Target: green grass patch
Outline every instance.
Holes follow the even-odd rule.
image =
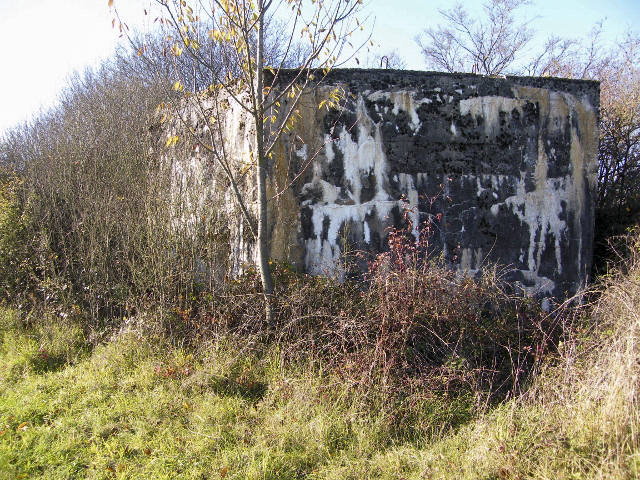
[[[0,309],[0,478],[119,478],[357,479],[480,478],[634,478],[640,475],[640,419],[637,396],[640,387],[640,261],[631,259],[624,274],[609,276],[596,304],[567,310],[550,322],[525,298],[519,300],[466,279],[438,283],[437,272],[425,277],[395,277],[387,284],[363,293],[322,280],[290,274],[295,294],[282,294],[283,307],[277,331],[264,331],[255,317],[242,321],[253,297],[241,296],[215,315],[206,309],[200,317],[190,317],[181,311],[149,312],[112,325],[98,336],[79,315],[29,315],[8,308]],[[440,294],[434,297],[426,286],[427,280]],[[383,302],[392,294],[403,301]]]
[[[462,398],[448,403],[437,397],[394,398],[384,386],[365,390],[307,366],[283,367],[276,349],[237,356],[241,346],[228,340],[188,351],[174,348],[163,338],[144,338],[132,332],[121,334],[86,354],[77,342],[78,355],[67,354],[64,365],[41,369],[38,360],[43,342],[52,350],[55,337],[20,325],[14,312],[3,310],[3,343],[0,352],[0,428],[0,472],[10,478],[165,478],[325,478],[349,465],[369,461],[399,443],[417,446],[435,432],[446,431],[469,420],[472,406]],[[403,409],[414,412],[411,426],[399,421],[397,412]],[[70,343],[76,337],[73,329],[66,329]]]

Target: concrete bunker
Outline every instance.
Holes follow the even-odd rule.
[[[475,271],[495,262],[505,267],[507,281],[519,282],[530,293],[563,299],[576,293],[587,281],[592,259],[597,171],[599,83],[591,81],[525,77],[487,77],[478,75],[386,70],[335,70],[302,100],[295,133],[282,139],[269,166],[271,196],[279,195],[270,202],[271,257],[312,273],[338,272],[345,242],[362,251],[385,251],[388,226],[396,225],[405,210],[416,228],[430,217],[435,230],[430,242],[452,267]],[[226,143],[240,169],[251,163],[251,120],[232,101],[225,111]],[[254,246],[243,232],[242,220],[229,205],[231,269],[237,273],[255,257]],[[210,176],[202,171],[205,160],[192,151],[187,158],[176,158],[177,176],[197,174],[205,185]],[[336,110],[317,107],[338,85],[345,92],[345,107]],[[245,184],[247,198],[255,198],[250,177]]]

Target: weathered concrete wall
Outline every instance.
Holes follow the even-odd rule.
[[[331,73],[324,84],[304,98],[295,135],[283,139],[270,166],[270,191],[274,195],[295,178],[292,187],[271,201],[272,256],[314,273],[336,272],[346,242],[353,248],[371,251],[385,251],[387,226],[402,226],[402,211],[408,211],[417,235],[417,227],[430,218],[435,228],[430,243],[454,267],[475,271],[493,262],[506,266],[507,279],[519,282],[532,293],[563,298],[576,292],[585,283],[591,264],[597,167],[599,85],[595,82],[523,77],[492,78],[473,75],[396,71],[337,70]],[[246,141],[251,125],[230,107],[229,138],[236,146],[239,163],[245,163],[251,146]],[[347,103],[342,110],[318,109],[318,105],[338,84],[347,92]],[[252,249],[245,243],[231,250]]]

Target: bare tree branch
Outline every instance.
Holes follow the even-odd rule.
[[[433,68],[450,72],[468,72],[494,75],[507,72],[536,33],[530,26],[535,17],[521,22],[516,21],[515,12],[523,6],[531,4],[528,0],[488,0],[483,6],[484,16],[475,19],[460,2],[451,9],[439,11],[444,21],[435,28],[426,29],[416,40],[428,65]]]

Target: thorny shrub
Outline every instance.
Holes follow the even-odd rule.
[[[291,363],[307,362],[326,372],[337,374],[354,387],[366,390],[375,385],[391,387],[401,399],[419,390],[452,397],[472,396],[478,409],[518,393],[560,332],[557,318],[542,311],[537,300],[521,293],[513,293],[501,279],[499,268],[489,269],[475,278],[445,266],[441,258],[428,256],[429,225],[420,229],[424,233],[416,240],[411,233],[413,225],[402,230],[391,229],[388,237],[389,251],[373,256],[364,280],[339,282],[326,277],[313,277],[296,271],[284,264],[271,264],[278,291],[277,326],[273,331],[264,322],[258,274],[252,271],[230,283],[224,291],[215,295],[203,294],[197,311],[175,313],[174,321],[187,326],[195,343],[207,338],[243,338],[242,351],[276,345],[282,362]]]

